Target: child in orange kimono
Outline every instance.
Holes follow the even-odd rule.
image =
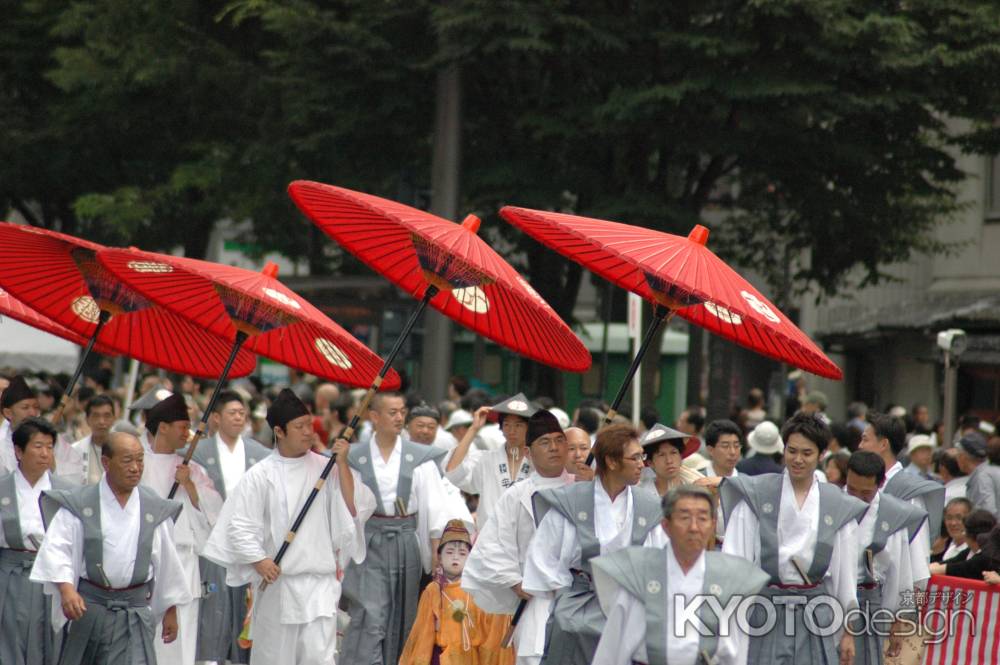
[[[487,614],[477,607],[469,594],[461,589],[461,575],[472,546],[469,534],[461,520],[451,520],[443,531],[438,551],[442,574],[429,584],[421,595],[415,620],[398,665],[514,665],[515,655],[512,648],[503,649],[500,644],[505,633],[507,616]]]

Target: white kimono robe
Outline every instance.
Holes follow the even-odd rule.
[[[39,501],[42,491],[51,489],[50,473],[46,472],[39,479],[34,486],[30,485],[19,469],[13,472],[15,476],[15,485],[21,533],[24,547],[29,550],[36,550],[43,540],[45,531]],[[0,528],[0,548],[9,547],[2,528]]]
[[[531,462],[525,457],[518,460],[512,479],[505,445],[485,452],[475,457],[467,456],[458,467],[446,474],[446,478],[465,492],[479,495],[476,521],[480,528],[488,521],[494,506],[506,489],[525,479],[532,470]]]
[[[80,578],[88,579],[83,556],[83,523],[67,510],[59,510],[49,526],[32,570],[30,580],[45,584],[45,592],[54,596],[52,603],[53,628],[60,630],[66,621],[61,609],[61,597],[57,584],[69,583],[75,586]],[[133,491],[123,509],[105,480],[101,480],[100,487],[101,526],[103,535],[103,567],[107,580],[92,580],[95,584],[121,588],[128,587],[132,580],[140,527],[140,499],[138,489]],[[171,607],[190,603],[192,599],[188,582],[174,543],[173,534],[174,522],[168,519],[158,525],[153,536],[150,570],[147,578],[155,581],[150,604],[157,626],[161,623],[163,614]]]
[[[95,448],[92,444],[92,436],[88,435],[72,444],[74,449],[80,454],[84,481],[86,485],[95,484],[100,481],[104,473],[101,461],[101,452],[99,448]]]
[[[911,560],[911,567],[913,571],[929,570],[930,547],[932,538],[928,519],[925,521],[916,534],[910,541],[909,551]],[[882,487],[886,485],[896,473],[904,472],[903,466],[898,461],[887,470]],[[929,576],[929,572],[922,578],[918,575],[914,581],[918,591],[923,591],[926,587],[926,583]],[[927,507],[923,497],[916,497],[908,501],[913,505],[927,512]]]
[[[897,531],[889,537],[883,550],[873,557],[874,577],[882,583],[882,607],[892,613],[900,608],[901,594],[912,590],[918,585],[925,588],[929,573],[928,563],[924,562],[920,569],[913,569],[910,553],[909,531],[905,528]],[[863,554],[874,538],[881,492],[877,492],[858,526],[859,557],[858,572],[859,581],[864,575],[866,563]]]
[[[201,547],[207,539],[222,507],[222,499],[202,467],[192,461],[189,466],[199,499],[199,508],[194,508],[184,487],[179,487],[174,499],[183,503],[183,508],[174,526],[174,539],[192,600],[177,607],[179,631],[177,639],[165,645],[160,638],[162,626],[157,628],[157,637],[154,641],[158,662],[185,665],[194,665],[198,625],[198,610],[202,593],[198,556]],[[183,457],[175,453],[163,454],[146,451],[144,458],[144,469],[141,483],[156,492],[160,496],[166,499],[174,482],[177,467],[182,463]]]
[[[14,451],[14,446],[12,440],[12,431],[10,423],[7,419],[0,417],[0,476],[4,473],[14,471],[17,467],[17,460]]]
[[[86,479],[86,469],[83,455],[77,449],[74,444],[59,435],[56,440],[54,448],[55,469],[54,473],[61,478],[76,485],[84,486]],[[98,456],[98,463],[100,466],[100,460]]]
[[[572,586],[572,575],[569,569],[579,569],[581,565],[582,551],[574,523],[567,520],[557,511],[551,509],[542,520],[530,544],[525,562],[522,589],[534,595],[545,595],[550,598],[554,597],[554,591]],[[598,478],[594,480],[595,499],[594,515],[595,523],[595,533],[601,546],[601,554],[607,554],[631,545],[631,537],[633,517],[633,492],[646,490],[628,487],[612,501]],[[652,528],[643,545],[653,547],[664,547],[668,541],[666,534],[661,528]]]
[[[801,509],[797,506],[794,490],[787,472],[782,474],[783,487],[779,509],[777,533],[778,543],[778,571],[781,584],[804,584],[790,557],[796,557],[807,572],[812,563],[818,531],[820,499],[818,482],[814,481]],[[840,603],[845,612],[857,607],[857,579],[859,550],[857,522],[851,519],[836,533],[829,566],[825,576],[828,590]],[[742,557],[760,566],[762,562],[758,519],[744,500],[730,514],[722,552]],[[842,629],[835,636],[839,641]]]
[[[495,505],[491,518],[486,522],[466,563],[462,577],[462,588],[471,593],[477,605],[487,612],[499,614],[513,614],[520,600],[510,588],[521,582],[529,545],[536,531],[532,496],[538,490],[559,487],[574,483],[574,477],[564,470],[560,476],[545,478],[534,472],[523,482],[517,483],[503,494]],[[518,623],[514,636],[514,641],[518,662],[525,664],[539,662],[544,651],[545,631],[551,600],[547,595],[530,599]]]
[[[354,473],[354,494],[357,517],[352,517],[342,496],[337,472],[334,468],[310,509],[280,565],[281,573],[276,583],[255,596],[250,633],[254,641],[251,657],[252,665],[327,665],[332,663],[336,640],[336,614],[342,588],[337,574],[351,560],[362,562],[366,552],[363,524],[375,510],[374,496]],[[286,458],[275,452],[249,469],[229,497],[202,555],[227,569],[227,585],[236,586],[251,583],[256,588],[262,580],[253,567],[253,563],[275,556],[294,520],[329,459],[312,452],[298,458]]]

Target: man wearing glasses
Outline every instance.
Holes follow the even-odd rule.
[[[665,533],[658,527],[661,514],[658,497],[649,491],[635,488],[640,479],[645,457],[636,430],[629,425],[613,425],[602,430],[598,435],[593,450],[597,466],[596,480],[538,492],[534,500],[536,519],[540,520],[538,529],[528,549],[522,585],[523,591],[531,595],[554,599],[546,633],[546,647],[542,663],[590,663],[606,621],[593,589],[590,559],[631,546],[644,545],[663,547],[666,541]]]

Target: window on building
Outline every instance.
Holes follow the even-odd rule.
[[[1000,222],[1000,155],[995,155],[986,159],[985,200],[985,216],[987,221]]]

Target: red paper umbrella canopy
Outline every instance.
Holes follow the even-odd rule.
[[[204,377],[216,377],[222,372],[230,352],[229,344],[167,310],[154,306],[150,301],[112,276],[95,258],[102,245],[45,229],[0,222],[0,285],[35,310],[88,339],[94,334],[102,311],[112,316],[100,332],[98,341],[103,347],[152,365],[173,371]],[[254,369],[255,359],[251,353],[241,353],[236,359],[231,373],[234,377],[247,375]]]
[[[456,224],[423,211],[371,195],[309,181],[295,181],[289,187],[289,194],[301,210],[326,233],[373,269],[418,299],[422,298],[430,284],[442,291],[429,301],[432,306],[464,326],[531,359],[563,370],[581,372],[590,368],[592,358],[578,338],[541,297],[517,272],[477,235],[479,220],[471,216],[462,224]]]
[[[59,324],[31,309],[2,289],[0,289],[0,317],[6,316],[32,327],[64,339],[80,346],[85,346],[88,341],[85,337]],[[99,353],[112,354],[112,350],[104,348],[100,345],[95,346]]]
[[[636,293],[652,303],[672,309],[688,321],[772,359],[789,363],[823,377],[840,380],[843,373],[810,339],[755,288],[707,248],[708,230],[698,224],[687,238],[629,225],[578,216],[507,206],[501,210],[501,216],[539,241],[623,288]]]
[[[276,279],[277,267],[270,263],[263,273],[209,262],[130,249],[104,249],[97,256],[111,272],[155,302],[216,335],[233,342],[240,331],[247,336],[244,348],[300,370],[337,382],[353,386],[369,387],[381,366],[379,357],[308,302]],[[400,377],[392,370],[382,384],[382,389],[397,389],[400,385]]]

